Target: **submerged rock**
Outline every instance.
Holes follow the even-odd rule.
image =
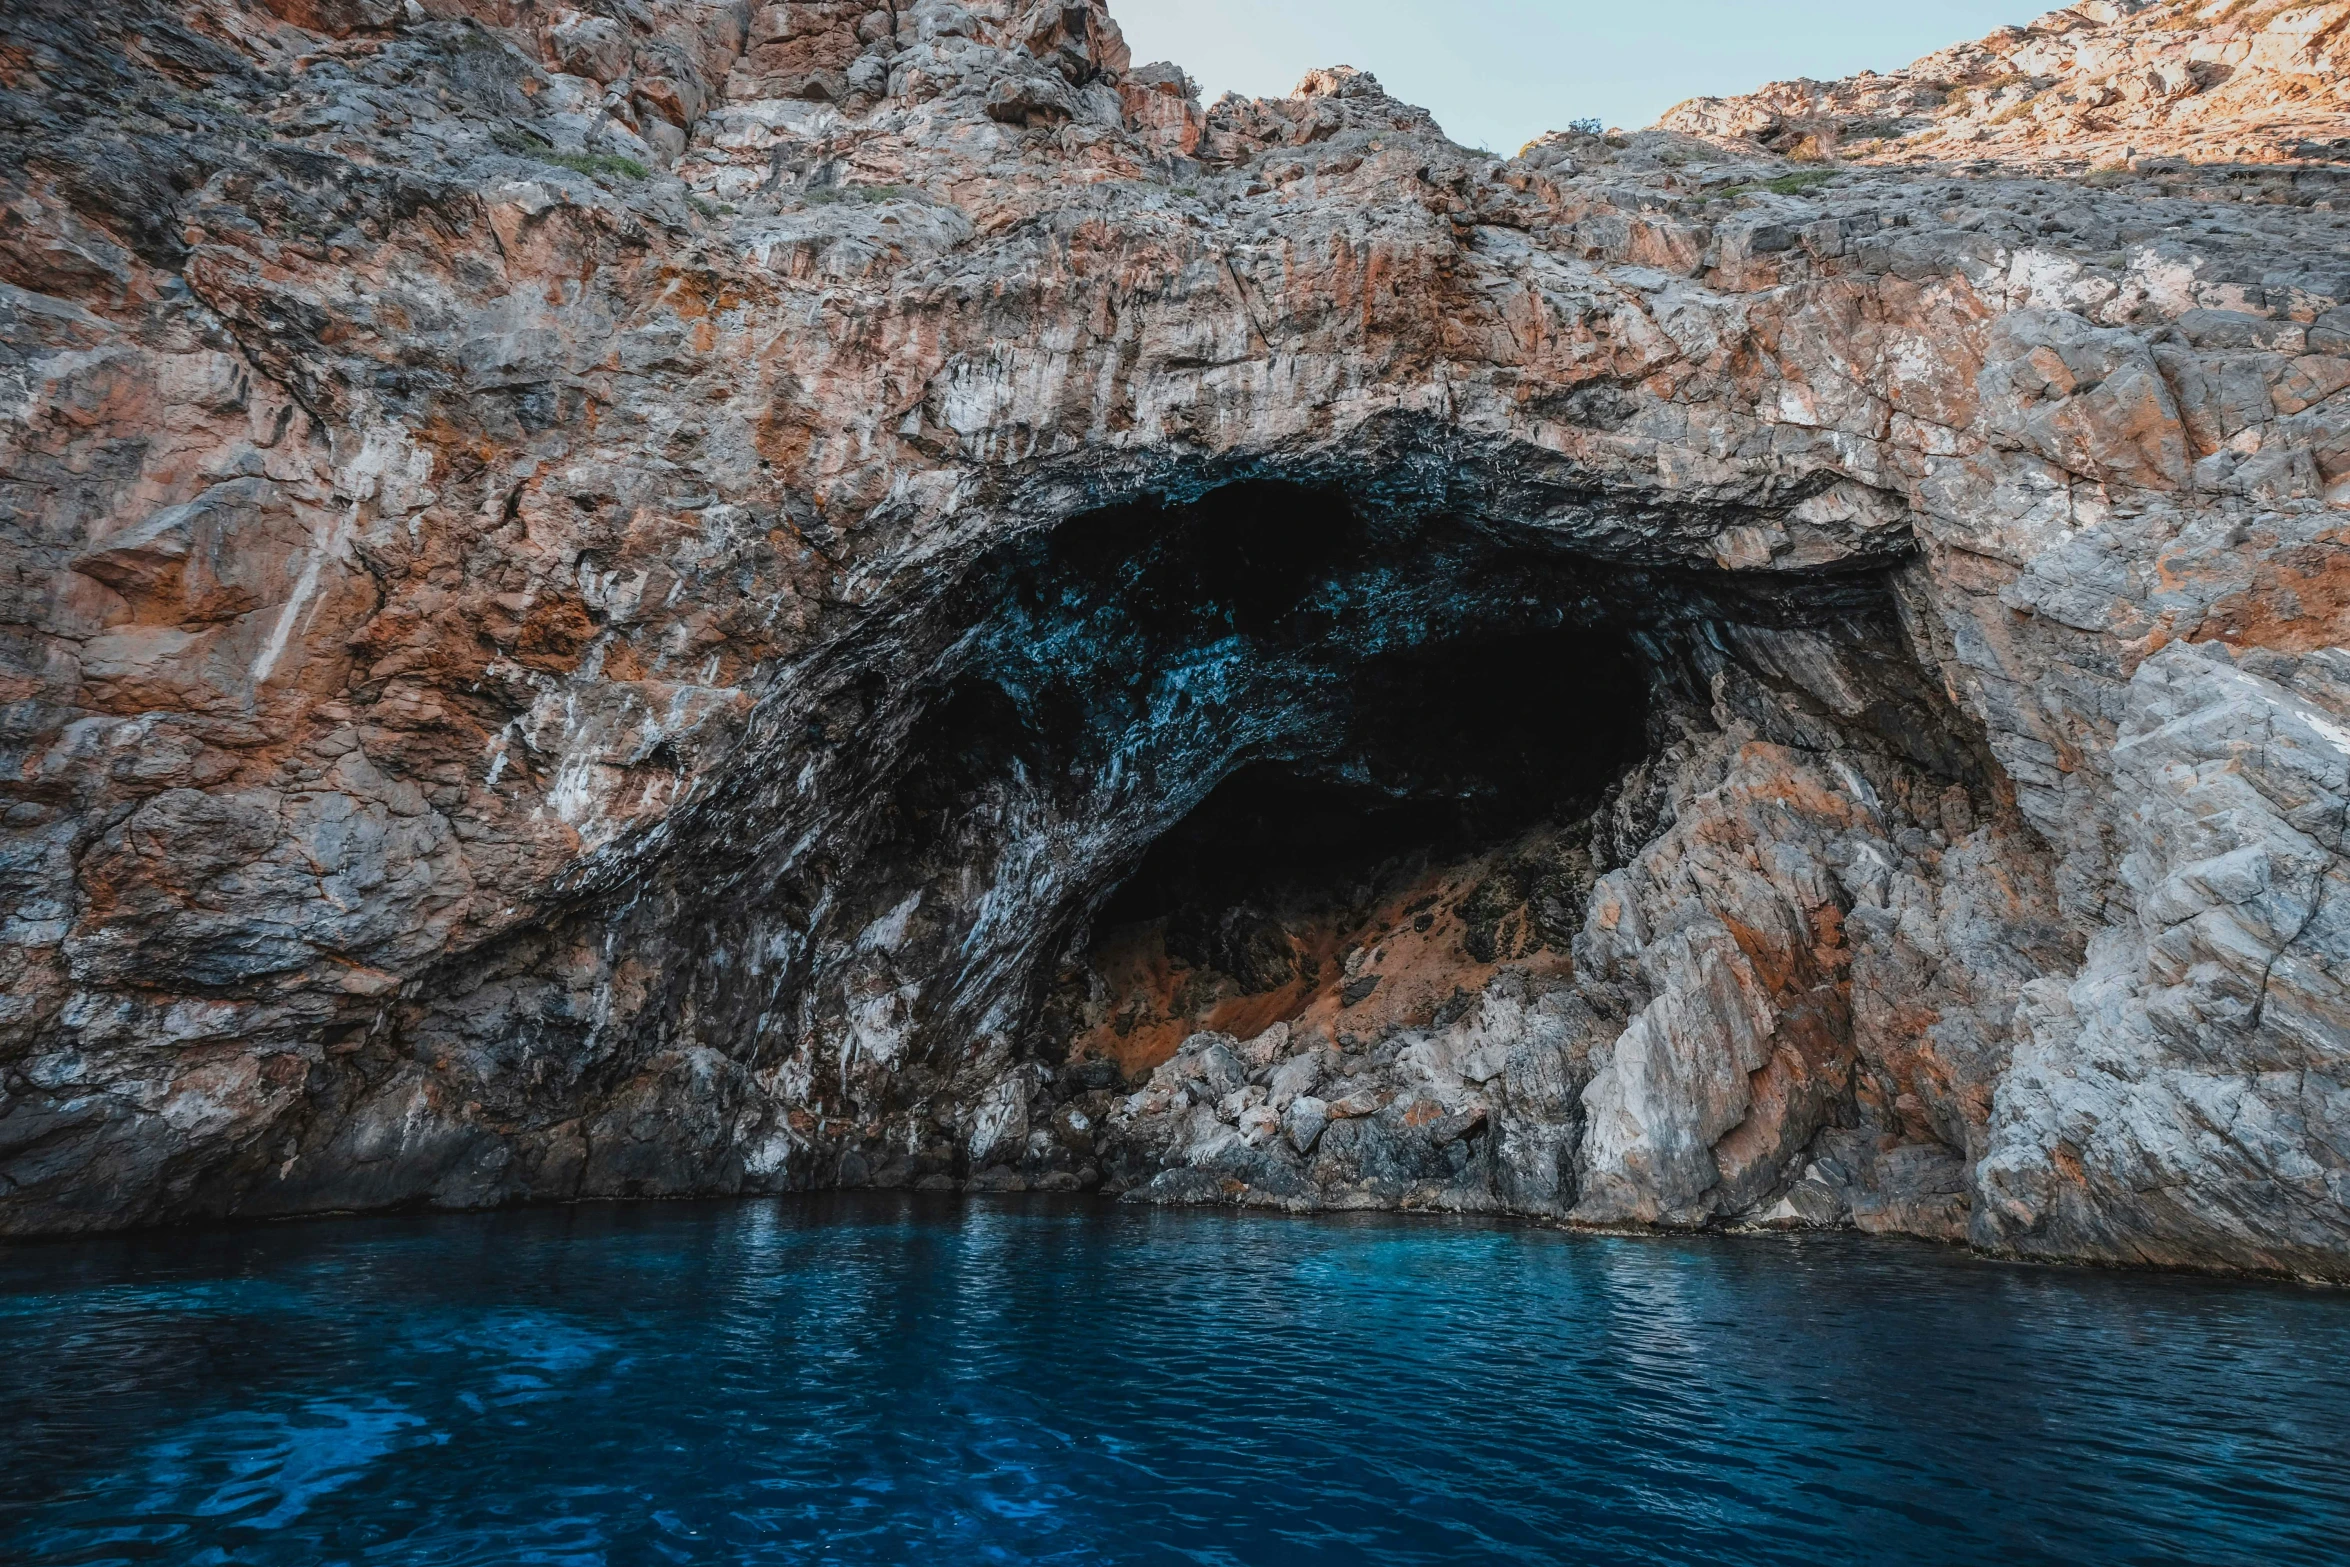
[[[2202,17],[2179,4],[2083,6],[1902,73],[1681,109],[1655,132],[1547,137],[1510,160],[1462,148],[1360,71],[1315,72],[1291,98],[1202,104],[1179,69],[1134,65],[1104,5],[652,2],[598,17],[501,4],[34,3],[0,17],[0,453],[8,630],[0,640],[0,1232],[38,1234],[217,1215],[852,1186],[1116,1191],[1160,1201],[1503,1210],[1603,1225],[1858,1225],[2030,1255],[2350,1277],[2350,513],[2350,219],[2315,124],[2342,81],[2340,6]],[[2118,136],[2194,165],[2076,157]]]

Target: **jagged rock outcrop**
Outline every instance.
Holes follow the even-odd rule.
[[[1867,73],[1838,82],[1784,81],[1734,99],[1693,99],[1667,112],[1661,127],[1708,137],[1741,139],[1792,154],[1886,164],[1986,161],[2003,170],[2092,173],[2099,183],[2156,193],[2192,190],[2225,198],[2340,202],[2350,194],[2350,6],[2287,0],[2086,0],[2078,5],[1945,49],[1890,74]]]
[[[1801,116],[1887,113],[1889,78],[1682,112],[1658,132],[1548,137],[1509,161],[1450,144],[1367,75],[1317,72],[1291,99],[1202,104],[1173,67],[1135,67],[1100,0],[29,0],[0,21],[0,1227],[14,1234],[216,1215],[850,1184],[1123,1187],[1160,1200],[1424,1205],[1537,1212],[1588,1223],[1847,1223],[2021,1254],[2350,1277],[2350,215],[2334,213],[2321,68],[2253,180],[2177,187],[2150,166],[2081,176],[1992,126],[1964,163],[1787,164]],[[2335,7],[2081,9],[1983,47],[2078,75],[2205,56],[2266,71],[2279,37],[2329,60]],[[1136,920],[1115,900],[1244,778],[1263,884]],[[1313,863],[1260,852],[1301,824],[1357,816],[1381,853]],[[2160,120],[2200,136],[2239,95]]]

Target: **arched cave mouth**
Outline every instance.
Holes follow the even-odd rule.
[[[1180,504],[1143,503],[1087,513],[1002,547],[967,571],[943,620],[957,629],[915,694],[920,712],[883,787],[885,829],[855,893],[858,920],[882,921],[921,885],[928,955],[935,977],[914,1007],[942,1065],[994,1037],[1048,1066],[1101,1057],[1131,1078],[1201,1028],[1247,1036],[1280,1021],[1347,1038],[1431,1022],[1509,965],[1564,973],[1593,878],[1613,864],[1594,824],[1631,770],[1758,675],[1736,672],[1741,637],[1822,628],[1847,645],[1881,646],[1912,671],[1884,563],[1845,572],[1746,573],[1592,560],[1543,531],[1283,483],[1247,482]],[[1883,703],[1890,730],[1922,729],[1897,693]]]

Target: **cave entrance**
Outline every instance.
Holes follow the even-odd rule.
[[[1529,531],[1354,506],[1332,491],[1244,482],[1180,506],[1134,506],[1083,515],[1012,547],[972,576],[974,623],[952,685],[934,700],[900,799],[906,811],[961,839],[931,862],[968,861],[975,844],[1058,835],[1049,919],[1058,954],[1045,954],[1042,1054],[1107,1056],[1130,1074],[1166,1057],[1191,1031],[1247,1029],[1336,1010],[1352,1025],[1406,1004],[1424,1014],[1504,961],[1563,961],[1589,870],[1573,829],[1646,748],[1653,669],[1634,641],[1641,593]],[[1396,953],[1368,980],[1357,952],[1395,903],[1421,984],[1404,983]],[[1010,875],[1039,880],[1035,855]]]
[[[1587,821],[1610,787],[1645,752],[1650,672],[1622,633],[1562,628],[1500,637],[1474,635],[1371,657],[1351,671],[1327,732],[1293,755],[1244,764],[1149,848],[1101,910],[1060,999],[1072,1053],[1110,1058],[1129,1074],[1156,1064],[1196,1030],[1249,1036],[1282,1022],[1350,1047],[1400,1024],[1428,1024],[1508,962],[1561,970],[1591,881]]]
[[[1374,1042],[1442,1022],[1512,966],[1563,978],[1593,879],[1660,829],[1650,788],[1615,790],[1650,753],[1728,705],[1796,745],[1873,724],[1896,751],[1933,740],[1932,695],[1903,694],[1904,647],[1884,562],[1830,572],[1747,573],[1593,560],[1542,529],[1278,483],[1247,482],[1195,498],[1090,511],[1005,543],[961,574],[933,620],[943,640],[897,696],[886,679],[835,727],[844,735],[896,710],[912,715],[877,787],[876,837],[827,918],[858,932],[837,1026],[862,1049],[897,1054],[915,1037],[942,1062],[1003,1050],[1050,1068],[1099,1057],[1130,1079],[1203,1029],[1252,1038],[1274,1024]],[[1843,647],[1822,697],[1805,692],[1823,636]]]

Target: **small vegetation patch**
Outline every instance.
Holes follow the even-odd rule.
[[[491,141],[504,151],[593,177],[618,177],[634,180],[645,180],[651,174],[646,166],[634,159],[618,155],[557,152],[545,138],[519,126],[505,124],[491,128]]]
[[[549,152],[536,154],[541,161],[595,178],[616,177],[640,181],[649,177],[650,172],[646,166],[636,160],[620,155],[584,153],[579,154]]]
[[[2021,100],[1996,114],[1987,123],[1992,126],[2000,126],[2027,116],[2043,95],[2035,94]]]
[[[1946,99],[1942,111],[1945,115],[1969,112],[1977,97],[1986,102],[2007,89],[2033,83],[2037,79],[2020,73],[2009,73],[1952,90]]]
[[[1811,169],[1794,172],[1764,183],[1763,188],[1776,194],[1791,196],[1802,195],[1839,178],[1841,171],[1830,169]]]

